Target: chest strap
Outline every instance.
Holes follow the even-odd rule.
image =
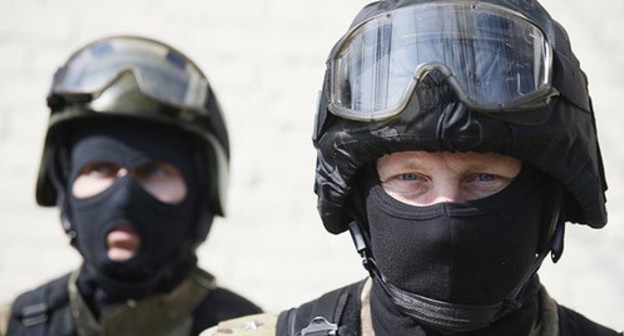
[[[42,336],[51,332],[47,329],[60,327],[64,330],[56,330],[58,335],[65,334],[65,330],[67,326],[62,326],[55,320],[51,325],[52,312],[58,311],[61,307],[66,306],[64,309],[68,309],[68,284],[69,274],[68,274],[34,290],[23,294],[17,298],[13,304],[11,312],[11,320],[9,324],[8,335],[19,335],[26,330],[28,330],[28,335],[38,336]]]
[[[364,280],[351,285],[335,290],[324,295],[317,299],[283,312],[278,316],[276,336],[345,336],[358,335],[360,327],[360,295],[364,282]]]

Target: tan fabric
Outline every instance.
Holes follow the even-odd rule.
[[[214,277],[203,270],[195,269],[185,281],[172,292],[168,294],[151,296],[140,300],[129,300],[121,304],[113,306],[102,311],[99,321],[96,320],[80,294],[76,286],[77,272],[71,275],[69,283],[69,294],[73,317],[76,322],[78,334],[82,336],[94,336],[151,335],[171,336],[176,335],[189,335],[192,325],[191,313],[202,301],[210,291],[216,288]]]
[[[362,289],[361,298],[361,310],[360,312],[362,336],[374,336],[375,334],[372,325],[372,321],[370,305],[370,293],[372,286],[372,278],[369,277],[365,282]]]
[[[231,336],[231,335],[250,336],[274,336],[276,332],[276,326],[278,315],[272,314],[257,314],[226,321],[218,324],[218,325],[206,330],[199,335],[202,336],[222,336],[226,335]]]
[[[0,336],[5,336],[7,332],[8,326],[8,322],[10,317],[10,313],[11,305],[9,304],[3,304],[1,305],[0,306]]]

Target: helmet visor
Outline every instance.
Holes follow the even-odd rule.
[[[202,72],[194,63],[172,48],[168,46],[152,40],[136,37],[116,37],[99,41],[78,51],[71,57],[55,79],[51,93],[69,98],[73,95],[93,94],[103,90],[120,78],[121,74],[130,71],[136,79],[142,93],[151,98],[181,108],[188,108],[202,111],[206,105],[208,83]]]
[[[400,113],[407,104],[418,81],[435,68],[444,74],[462,102],[476,110],[488,112],[500,112],[522,109],[535,103],[544,103],[556,92],[550,84],[551,79],[552,49],[542,30],[521,15],[508,9],[490,4],[463,1],[459,2],[436,2],[400,8],[372,18],[355,27],[341,39],[333,50],[328,62],[330,78],[329,108],[332,113],[346,118],[365,121],[383,119]]]

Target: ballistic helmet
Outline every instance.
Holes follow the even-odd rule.
[[[412,150],[465,152],[493,152],[515,157],[543,171],[560,183],[563,193],[559,216],[563,220],[601,228],[607,221],[605,193],[607,189],[587,80],[572,50],[565,30],[534,0],[467,0],[445,1],[419,0],[388,0],[371,3],[359,12],[349,30],[335,45],[329,56],[316,119],[313,141],[317,151],[315,190],[318,197],[318,210],[326,229],[333,233],[343,233],[354,219],[354,199],[358,170],[382,156],[393,152]]]
[[[110,121],[125,120],[138,124],[153,123],[164,125],[191,135],[198,144],[202,169],[207,169],[203,175],[207,176],[207,208],[211,213],[223,215],[229,165],[229,145],[227,131],[219,104],[205,76],[196,64],[179,51],[159,41],[135,36],[112,36],[92,42],[72,54],[63,66],[56,71],[47,101],[51,112],[40,165],[36,190],[37,203],[43,206],[63,205],[63,196],[62,184],[53,182],[56,177],[66,178],[66,155],[70,129],[79,129],[83,125]]]

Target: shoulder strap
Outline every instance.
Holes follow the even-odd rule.
[[[304,304],[300,306],[281,313],[278,318],[276,336],[326,336],[333,335],[344,336],[357,335],[360,328],[360,295],[364,282],[364,280],[351,285],[335,290],[324,295],[317,299]]]
[[[20,335],[27,331],[28,335],[45,335],[48,324],[51,318],[51,313],[61,306],[65,305],[69,302],[68,293],[68,284],[69,274],[21,295],[13,302],[11,313],[11,320],[9,323],[8,335]]]

